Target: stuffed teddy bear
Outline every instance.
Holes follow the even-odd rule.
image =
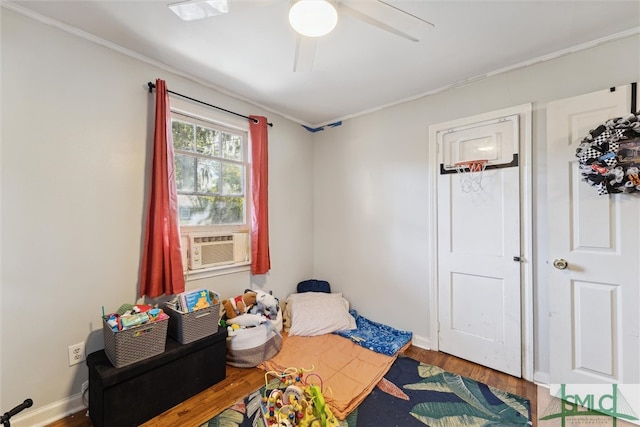
[[[222,306],[223,305],[227,319],[232,319],[237,316],[243,314],[248,313],[250,308],[256,304],[256,292],[248,291],[243,294],[231,299],[225,299],[221,301]]]

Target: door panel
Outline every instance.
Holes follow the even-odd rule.
[[[451,330],[456,333],[465,334],[475,338],[486,340],[490,342],[505,343],[505,333],[502,320],[505,314],[501,303],[496,305],[495,301],[503,301],[503,296],[505,292],[503,279],[494,277],[484,277],[476,275],[453,273],[451,279],[451,305],[450,309],[451,315]],[[484,310],[488,306],[492,307],[491,313]],[[482,299],[478,300],[478,294]]]
[[[600,283],[593,283],[576,281],[572,284],[573,290],[573,311],[572,322],[575,326],[575,352],[573,364],[576,370],[586,374],[596,374],[614,381],[618,375],[617,368],[619,356],[617,342],[620,338],[619,323],[617,318],[621,314],[618,306],[619,302],[619,285]]]

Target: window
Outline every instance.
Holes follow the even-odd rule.
[[[179,212],[185,267],[191,270],[217,270],[249,264],[248,225],[250,197],[247,184],[249,180],[248,123],[223,122],[212,112],[198,110],[194,106],[171,99],[172,117],[171,123],[174,151],[174,160]],[[209,259],[205,258],[207,252],[211,254]],[[226,237],[203,237],[207,235]],[[223,245],[216,242],[230,242]],[[234,235],[233,239],[225,238]]]
[[[172,128],[175,162],[175,168],[181,226],[201,226],[246,225],[246,179],[247,163],[245,158],[246,146],[246,134],[217,125],[200,121],[178,113],[172,113]]]

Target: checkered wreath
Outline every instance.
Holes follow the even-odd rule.
[[[583,139],[576,151],[576,155],[579,159],[581,173],[584,180],[597,188],[598,194],[631,193],[640,192],[640,115],[632,114],[628,116],[612,119],[590,131],[588,136]]]

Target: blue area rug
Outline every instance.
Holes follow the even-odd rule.
[[[435,366],[427,365],[405,357],[399,357],[394,363],[389,371],[370,394],[345,420],[340,423],[341,427],[430,427],[501,426],[524,426],[530,424],[530,405],[528,400],[464,377],[447,372]],[[258,390],[200,427],[249,427],[264,426],[259,409],[263,391]]]

